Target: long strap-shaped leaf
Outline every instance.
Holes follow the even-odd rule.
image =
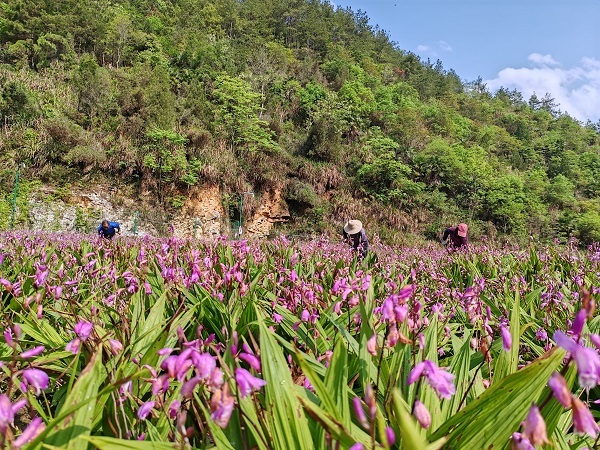
[[[259,318],[261,359],[264,378],[267,383],[265,387],[266,399],[266,413],[272,432],[273,446],[274,450],[300,450],[309,449],[313,447],[310,429],[302,407],[294,392],[294,384],[282,350],[277,344],[272,333],[266,326],[263,320]],[[257,309],[257,315],[261,318],[261,312]]]
[[[86,400],[98,396],[98,390],[106,375],[102,365],[101,350],[94,354],[86,367],[82,372],[70,391],[67,395],[63,408],[67,410],[71,408],[76,407],[81,403],[86,402],[83,406],[74,411],[73,414],[66,417],[54,427],[54,431],[50,433],[45,443],[58,446],[62,448],[87,450],[88,446],[88,442],[84,439],[89,436],[94,418],[95,402]]]
[[[96,448],[100,450],[172,450],[176,448],[175,444],[166,442],[137,441],[133,440],[127,440],[115,438],[97,436],[99,437],[87,437],[86,439]]]
[[[565,355],[565,351],[555,347],[545,355],[537,359],[526,367],[507,377],[491,387],[476,400],[460,411],[438,428],[430,438],[432,440],[439,439],[449,433],[445,449],[477,449],[502,448],[508,445],[511,434],[519,430],[520,424],[525,418],[533,402],[538,402],[552,372],[560,366]]]

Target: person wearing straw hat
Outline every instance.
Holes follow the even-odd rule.
[[[442,240],[442,244],[449,248],[457,249],[466,246],[468,242],[467,234],[468,232],[468,228],[467,224],[463,223],[459,223],[458,225],[446,228],[443,235]]]
[[[344,226],[343,231],[343,236],[345,241],[347,241],[354,251],[358,252],[358,254],[361,258],[365,257],[368,251],[369,245],[367,237],[361,221],[353,219],[348,221]]]

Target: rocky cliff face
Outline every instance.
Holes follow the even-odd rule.
[[[121,225],[122,234],[143,236],[147,235],[156,236],[174,235],[182,238],[207,237],[222,235],[236,235],[240,229],[231,230],[230,218],[223,205],[222,193],[217,185],[191,189],[183,201],[183,205],[174,213],[167,213],[158,209],[145,206],[143,200],[119,197],[117,202],[110,189],[101,189],[86,191],[72,191],[67,195],[58,196],[50,189],[40,190],[29,199],[28,224],[20,224],[22,228],[52,231],[77,231],[92,234],[103,219],[118,221]],[[267,236],[275,223],[289,221],[289,211],[280,190],[273,190],[257,194],[253,201],[252,213],[248,217],[244,216],[242,236],[248,238]]]

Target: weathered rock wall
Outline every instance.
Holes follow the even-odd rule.
[[[230,233],[230,221],[222,201],[222,193],[217,185],[191,188],[181,207],[175,214],[147,207],[142,200],[119,196],[116,203],[111,189],[93,189],[89,191],[79,191],[73,190],[67,195],[57,196],[53,189],[44,189],[37,192],[29,199],[29,224],[20,224],[23,228],[51,231],[77,231],[87,233],[95,233],[97,227],[103,219],[119,221],[123,235],[153,236],[170,235],[171,231],[176,236],[185,238],[217,236]],[[268,235],[275,223],[289,221],[289,212],[280,190],[272,190],[256,195],[256,204],[252,215],[244,219],[243,236],[249,238]]]

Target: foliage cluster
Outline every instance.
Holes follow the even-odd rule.
[[[219,182],[227,193],[278,188],[288,193],[295,224],[310,216],[321,216],[314,226],[321,231],[356,215],[378,232],[388,229],[427,235],[427,226],[438,219],[445,224],[468,221],[474,233],[557,238],[577,237],[583,242],[596,241],[600,233],[600,124],[582,124],[562,112],[549,94],[527,100],[514,90],[488,91],[482,80],[464,81],[453,71],[398,48],[381,29],[371,26],[365,13],[336,7],[320,0],[215,0],[114,0],[74,1],[10,0],[0,3],[0,91],[1,163],[8,168],[24,161],[29,176],[49,183],[80,178],[81,174],[104,173],[156,194],[159,204],[183,194],[190,185]],[[6,193],[12,189],[3,176],[0,188]],[[319,203],[311,199],[309,184],[320,197]],[[400,215],[405,226],[396,227]],[[335,201],[350,196],[352,202]],[[334,181],[327,174],[338,174]]]

